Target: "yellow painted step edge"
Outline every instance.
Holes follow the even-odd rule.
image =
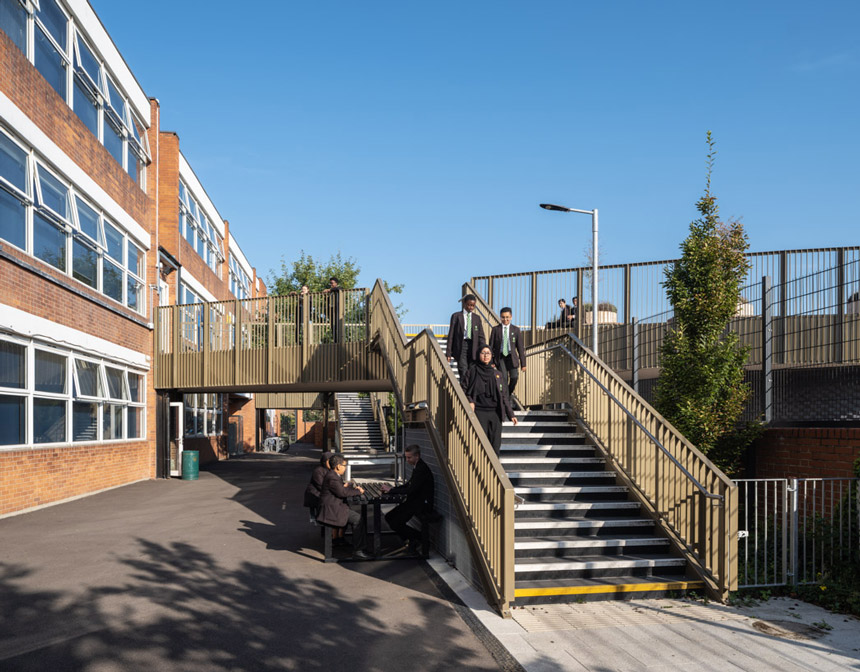
[[[654,591],[704,589],[704,581],[682,581],[667,583],[647,583],[608,585],[577,586],[524,589],[515,589],[515,597],[532,597],[566,595],[576,595],[610,593],[647,592]]]

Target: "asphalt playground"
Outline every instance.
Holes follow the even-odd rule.
[[[199,481],[166,480],[146,481],[0,520],[0,670],[170,671],[267,670],[595,670],[818,670],[860,669],[860,621],[808,606],[775,600],[745,609],[680,601],[576,604],[514,609],[514,618],[503,620],[488,608],[482,597],[440,558],[322,563],[321,539],[301,505],[304,487],[320,452],[299,444],[285,454],[256,454],[218,463],[201,471]]]

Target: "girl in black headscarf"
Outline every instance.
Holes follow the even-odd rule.
[[[479,350],[477,363],[467,371],[463,378],[463,388],[480,424],[497,455],[500,451],[502,436],[502,423],[509,418],[516,426],[517,420],[511,407],[504,378],[501,373],[491,365],[492,351],[489,345],[485,345]]]

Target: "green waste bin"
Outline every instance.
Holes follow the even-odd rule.
[[[198,480],[199,474],[199,451],[187,450],[182,452],[182,480]]]

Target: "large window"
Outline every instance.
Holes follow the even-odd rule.
[[[149,152],[143,124],[133,112],[126,96],[116,84],[115,79],[98,54],[90,45],[75,20],[57,0],[41,0],[24,4],[21,0],[4,0],[0,5],[0,26],[35,66],[52,87],[71,107],[84,124],[143,190],[146,164],[149,160]]]
[[[184,407],[185,437],[204,436],[218,436],[224,434],[224,425],[223,421],[224,411],[224,396],[219,394],[186,394],[184,398]]]
[[[224,260],[223,251],[223,239],[204,213],[198,202],[184,183],[180,180],[179,193],[180,200],[179,217],[179,229],[181,234],[198,254],[217,275],[221,278],[221,264]]]
[[[113,441],[145,438],[144,374],[120,365],[33,341],[0,335],[0,449],[30,445]]]
[[[0,130],[0,238],[20,248],[88,286],[142,314],[145,312],[144,297],[145,253],[124,230],[117,226],[80,194],[74,186],[49,168],[30,152]]]

